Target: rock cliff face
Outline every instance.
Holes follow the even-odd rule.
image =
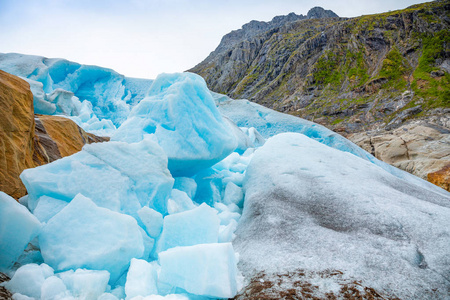
[[[26,190],[18,176],[24,169],[31,168],[51,162],[62,157],[79,152],[84,144],[94,142],[105,141],[106,139],[89,134],[80,128],[72,121],[63,117],[34,115],[33,104],[33,96],[27,82],[15,76],[0,70],[0,178],[0,190],[17,199],[25,195]]]
[[[392,131],[371,131],[352,134],[347,137],[353,141],[359,146],[367,151],[379,159],[431,182],[445,189],[449,190],[450,178],[443,176],[438,176],[440,170],[444,170],[446,166],[450,166],[450,131],[443,125],[450,122],[448,116],[440,116],[441,126],[426,120],[422,120],[412,121]]]
[[[17,77],[0,70],[0,154],[0,190],[16,198],[23,196],[25,193],[25,187],[20,183],[19,175],[24,169],[34,167],[33,155],[34,151],[34,127],[33,96],[29,88],[28,83]]]
[[[450,65],[449,20],[450,0],[415,5],[403,10],[348,19],[338,17],[331,12],[318,8],[312,9],[306,17],[293,14],[283,17],[277,17],[269,23],[253,21],[225,36],[218,47],[202,62],[190,70],[203,76],[213,91],[226,94],[234,98],[245,98],[272,108],[308,119],[345,133],[349,133],[378,128],[394,129],[400,126],[404,121],[412,118],[448,112],[442,110],[450,106]]]

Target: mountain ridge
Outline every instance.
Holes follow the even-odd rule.
[[[446,114],[445,108],[450,107],[449,75],[450,53],[448,40],[450,2],[441,0],[412,6],[402,10],[353,18],[323,18],[295,20],[231,43],[226,43],[231,33],[225,36],[217,48],[201,63],[189,70],[204,77],[210,89],[234,98],[245,98],[274,109],[314,121],[345,134],[372,129],[392,129],[400,126],[405,120],[431,114]]]

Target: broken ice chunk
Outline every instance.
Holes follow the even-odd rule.
[[[41,300],[51,300],[60,299],[64,298],[65,294],[67,294],[67,289],[63,281],[59,278],[55,276],[51,276],[51,277],[46,278],[41,287]]]
[[[14,199],[3,192],[0,192],[0,271],[7,271],[19,257],[25,249],[30,241],[37,235],[41,227],[40,223],[36,217],[30,213],[26,207],[20,204]]]
[[[217,215],[217,211],[205,204],[203,204],[194,209],[172,215],[169,215],[164,218],[164,224],[162,233],[157,243],[156,251],[157,253],[173,247],[182,246],[187,246],[206,243],[217,243],[220,221]]]
[[[41,299],[41,287],[44,283],[45,279],[53,275],[53,269],[45,264],[38,265],[36,264],[28,264],[19,268],[15,273],[11,280],[4,285],[7,289],[13,293],[19,293],[23,295],[37,299]]]
[[[42,255],[45,262],[52,266],[57,270],[61,271],[69,269],[86,268],[97,270],[108,270],[111,274],[111,281],[115,282],[127,268],[131,258],[141,258],[144,253],[144,244],[140,229],[135,219],[130,216],[111,211],[97,206],[89,199],[81,195],[77,195],[67,206],[51,219],[43,228],[39,236]]]
[[[138,212],[138,214],[141,220],[145,227],[145,229],[149,236],[153,238],[157,238],[160,234],[162,229],[163,223],[163,218],[162,214],[148,207],[144,206]]]
[[[131,299],[137,296],[146,296],[156,294],[158,294],[157,283],[157,268],[152,264],[144,260],[138,259],[132,259],[127,275],[127,280],[125,286],[126,300]]]
[[[66,272],[60,273],[58,275],[62,280],[72,295],[78,299],[92,300],[96,300],[107,288],[110,275],[107,271],[101,270],[95,270],[77,269],[76,271],[70,270]]]
[[[171,193],[170,199],[168,201],[168,210],[169,214],[172,214],[194,209],[196,206],[191,199],[185,192],[175,189],[173,189]]]
[[[187,177],[175,177],[175,182],[173,188],[182,191],[186,192],[186,193],[192,200],[195,196],[197,188],[197,184],[193,178]]]
[[[234,251],[231,243],[217,243],[215,244],[203,244],[185,247],[178,247],[159,253],[159,259],[161,266],[161,270],[159,280],[181,288],[192,294],[214,297],[225,298],[231,298],[235,296],[237,292],[237,263]]]
[[[33,212],[33,216],[34,215],[42,222],[46,222],[64,208],[68,203],[65,201],[46,196],[43,196],[38,199],[38,203],[36,207]]]
[[[233,203],[240,207],[244,206],[243,205],[244,194],[243,193],[242,188],[241,188],[232,182],[230,182],[226,184],[225,192],[223,201],[225,204],[229,204]]]

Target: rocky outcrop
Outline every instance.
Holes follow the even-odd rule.
[[[5,288],[6,287],[0,286],[0,300],[8,300],[12,299],[12,294]],[[2,273],[0,273],[0,283],[7,281],[11,280],[10,279],[6,274]]]
[[[35,162],[39,165],[46,164],[63,157],[71,155],[81,150],[84,145],[96,142],[101,142],[108,141],[109,137],[100,137],[86,132],[71,120],[63,117],[44,115],[36,115],[35,120],[36,125],[35,130],[35,151],[34,156]]]
[[[81,150],[82,146],[87,143],[105,141],[109,139],[100,137],[87,133],[69,119],[61,117],[52,116],[34,115],[33,106],[33,96],[27,82],[15,76],[0,70],[0,157],[0,190],[17,199],[25,195],[27,191],[18,177],[24,169],[35,167],[75,153]]]
[[[449,191],[450,179],[448,175],[449,170],[445,167],[450,165],[450,130],[443,126],[450,121],[448,116],[443,115],[439,118],[435,117],[441,122],[430,122],[431,119],[412,121],[394,130],[388,131],[371,131],[360,133],[351,134],[346,137],[379,159],[390,164],[431,182]]]
[[[24,169],[34,167],[33,155],[34,151],[34,127],[33,96],[30,90],[28,83],[17,77],[0,70],[0,154],[0,190],[8,194],[17,199],[25,194],[25,188],[20,181],[19,176]]]
[[[235,99],[244,98],[277,110],[305,118],[345,133],[351,133],[380,128],[394,129],[410,119],[424,116],[432,109],[450,106],[450,77],[448,72],[450,63],[450,53],[448,13],[450,9],[450,1],[442,0],[416,5],[402,10],[348,19],[338,17],[320,8],[313,8],[306,17],[295,19],[289,15],[279,20],[287,20],[267,26],[264,22],[252,21],[239,30],[225,36],[218,47],[202,62],[190,70],[204,77],[210,89],[216,92],[226,94]]]

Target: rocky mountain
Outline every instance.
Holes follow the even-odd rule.
[[[203,76],[211,90],[228,95],[233,98],[245,98],[271,108],[318,122],[345,135],[370,129],[392,129],[400,127],[406,120],[434,115],[448,115],[450,104],[450,45],[449,40],[450,12],[450,0],[441,0],[417,5],[401,10],[352,18],[340,18],[332,12],[319,8],[312,9],[307,16],[290,15],[275,18],[269,23],[253,21],[224,36],[218,47],[202,62],[189,71]]]

